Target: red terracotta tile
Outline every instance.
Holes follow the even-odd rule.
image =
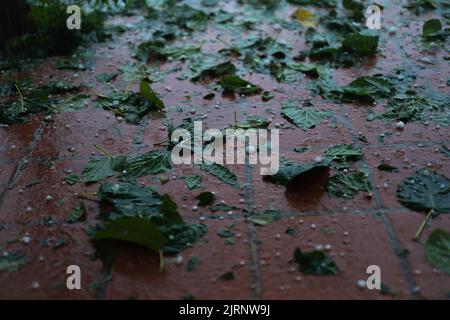
[[[94,249],[82,227],[78,226],[56,226],[31,225],[25,227],[9,226],[0,233],[0,246],[2,255],[19,253],[26,258],[26,263],[17,271],[0,271],[0,299],[92,299],[96,297],[95,287],[103,280],[103,267],[101,261],[92,259]],[[66,285],[68,275],[66,272],[69,265],[78,265],[81,270],[81,290],[69,290]]]
[[[389,214],[388,216],[393,225],[398,238],[403,249],[407,249],[406,259],[411,266],[412,275],[417,286],[417,290],[421,297],[428,299],[448,299],[450,284],[450,276],[447,274],[433,267],[427,260],[424,247],[422,243],[426,242],[431,232],[436,229],[450,230],[450,218],[447,214],[443,214],[432,220],[425,229],[420,241],[413,241],[414,235],[425,216],[424,214],[413,212],[406,212],[402,213],[397,213]]]
[[[390,247],[383,224],[369,215],[337,214],[332,216],[300,217],[283,219],[264,227],[257,227],[258,251],[260,263],[262,298],[267,299],[392,299],[391,295],[382,295],[379,291],[359,288],[357,284],[359,280],[366,280],[369,276],[366,272],[368,265],[378,265],[381,270],[381,281],[397,293],[398,298],[411,298],[404,283],[404,279],[394,252]],[[325,246],[330,245],[330,250],[325,252],[334,260],[340,270],[337,275],[317,276],[303,274],[293,260],[294,249],[299,248],[303,251],[314,250],[317,245]],[[297,231],[299,235],[293,236],[285,233],[290,228]]]

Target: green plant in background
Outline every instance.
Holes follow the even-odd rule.
[[[7,56],[15,58],[26,57],[41,57],[53,54],[64,54],[69,53],[82,43],[84,40],[93,39],[100,40],[106,36],[103,29],[105,17],[105,14],[96,7],[85,4],[81,1],[72,1],[69,3],[64,0],[27,0],[30,7],[27,18],[32,28],[28,33],[15,37],[7,41],[4,45],[4,51]],[[67,7],[72,4],[76,4],[83,8],[82,23],[81,30],[72,31],[67,28],[66,23],[68,16],[66,12]]]

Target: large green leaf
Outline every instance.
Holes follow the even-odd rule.
[[[125,166],[126,175],[134,177],[140,177],[152,174],[155,174],[169,171],[171,167],[169,154],[165,151],[151,151],[145,154],[139,156],[128,161]]]
[[[356,79],[346,86],[337,89],[336,92],[341,94],[341,99],[345,102],[359,101],[371,103],[378,98],[386,97],[391,94],[390,82],[388,79],[380,77],[374,77],[364,76]]]
[[[118,155],[120,156],[105,156],[100,158],[96,158],[89,161],[86,165],[82,173],[81,177],[81,181],[87,184],[96,182],[102,180],[111,176],[116,172],[122,171],[124,167],[124,163],[126,162],[126,156]]]
[[[371,189],[370,183],[368,181],[363,172],[356,172],[358,173],[349,174],[339,173],[334,176],[329,178],[327,186],[328,192],[331,196],[347,198],[348,199],[352,198],[360,191],[364,191],[369,192]]]
[[[282,115],[291,121],[298,127],[306,131],[309,129],[314,127],[329,116],[330,112],[326,110],[317,110],[311,107],[301,107],[293,105],[289,103],[282,107]]]
[[[362,156],[363,155],[361,147],[356,147],[350,144],[342,144],[340,145],[336,145],[329,148],[327,150],[325,154],[331,160],[333,160],[345,162],[351,160],[359,160]]]
[[[206,171],[215,176],[225,183],[226,183],[236,188],[239,188],[239,184],[236,175],[232,172],[226,167],[222,165],[214,163],[210,164],[203,163],[201,166],[201,169]]]
[[[136,243],[144,246],[156,252],[160,252],[163,248],[167,240],[163,233],[157,228],[153,222],[146,218],[133,217],[135,218],[121,218],[107,223],[103,229],[96,231],[92,238],[95,240],[103,240],[107,239],[114,240],[119,240]]]
[[[231,75],[224,75],[226,76],[222,76],[218,83],[223,87],[224,91],[229,92],[233,92],[239,94],[253,94],[261,92],[263,90],[258,86],[253,84],[245,80],[240,78],[239,76]]]
[[[131,183],[127,183],[105,183],[100,186],[98,193],[101,199],[112,206],[112,210],[108,214],[108,219],[113,219],[125,217],[145,217],[147,218],[155,216],[159,214],[159,209],[162,202],[159,195],[149,187],[145,188]]]
[[[338,273],[338,268],[334,261],[324,253],[321,251],[316,250],[307,252],[303,252],[299,249],[296,249],[294,253],[294,261],[299,264],[299,267],[302,272],[308,275],[333,275]]]
[[[227,75],[231,75],[235,73],[236,69],[236,68],[232,62],[228,61],[222,63],[210,66],[208,66],[202,69],[198,74],[191,78],[192,81],[198,81],[203,80],[207,78],[216,78],[221,77]]]
[[[376,35],[360,33],[354,33],[345,37],[344,41],[342,43],[342,48],[347,51],[350,51],[360,55],[366,55],[375,54],[377,50],[378,44],[378,36]]]
[[[425,212],[432,210],[436,213],[450,213],[450,180],[446,177],[426,168],[424,168],[417,171],[411,176],[404,179],[398,186],[396,194],[400,203],[409,208],[416,211]]]
[[[439,269],[448,274],[450,274],[450,235],[446,230],[437,229],[432,232],[429,237],[425,244],[425,248],[426,256],[429,262],[435,267]]]

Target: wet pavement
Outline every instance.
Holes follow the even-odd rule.
[[[136,126],[119,120],[111,113],[96,107],[95,97],[110,88],[139,90],[139,81],[126,81],[122,73],[108,85],[96,81],[96,74],[113,71],[131,61],[131,49],[139,42],[142,30],[132,28],[140,19],[137,15],[113,20],[114,24],[125,23],[129,28],[109,42],[89,45],[84,50],[94,53],[95,70],[68,72],[54,68],[59,57],[48,58],[21,73],[32,77],[35,83],[58,79],[84,84],[91,99],[80,111],[54,113],[49,120],[40,115],[31,116],[29,123],[0,127],[0,253],[21,252],[27,262],[15,272],[0,271],[0,298],[65,299],[420,299],[448,299],[450,292],[450,276],[434,267],[426,260],[423,244],[412,239],[424,215],[405,208],[396,199],[395,192],[398,184],[417,169],[426,167],[450,178],[450,158],[439,151],[444,146],[450,147],[449,128],[435,123],[408,122],[403,130],[396,130],[396,120],[377,119],[367,122],[368,108],[382,112],[383,105],[368,106],[327,101],[307,90],[308,76],[302,75],[296,84],[279,83],[269,75],[248,72],[245,79],[275,93],[273,99],[263,103],[259,95],[233,98],[217,93],[211,101],[202,98],[211,91],[208,83],[177,79],[181,72],[170,73],[152,86],[166,105],[164,114],[153,114]],[[64,179],[70,174],[80,174],[91,157],[101,155],[96,145],[113,154],[137,155],[152,150],[163,149],[168,134],[162,120],[166,118],[178,123],[186,117],[203,116],[204,127],[223,129],[233,123],[235,112],[240,120],[247,115],[269,116],[267,110],[274,110],[269,130],[288,122],[280,115],[281,103],[292,98],[310,98],[314,107],[332,110],[334,116],[307,131],[281,128],[280,152],[283,157],[300,162],[309,162],[333,145],[350,143],[363,149],[363,159],[356,164],[367,169],[373,190],[372,198],[361,192],[352,199],[329,197],[325,187],[328,174],[313,172],[290,189],[263,181],[258,165],[228,165],[242,187],[238,189],[223,183],[213,176],[203,172],[202,189],[189,190],[185,185],[184,176],[202,172],[198,166],[173,166],[172,172],[139,178],[139,184],[156,186],[159,193],[170,195],[178,205],[180,213],[186,221],[206,224],[209,232],[193,246],[176,255],[165,255],[163,272],[159,271],[158,255],[144,248],[129,243],[94,244],[84,230],[95,224],[100,208],[98,199],[89,195],[83,198],[87,213],[86,221],[68,225],[67,217],[80,200],[79,195],[96,192],[99,185],[67,184]],[[394,68],[402,66],[417,75],[413,85],[416,92],[448,94],[448,52],[444,48],[431,52],[418,49],[413,39],[421,34],[422,22],[434,16],[432,12],[416,17],[400,6],[404,1],[380,1],[384,6],[379,53],[361,66],[336,69],[335,80],[341,86],[362,75],[390,74]],[[327,246],[326,253],[337,263],[340,273],[330,276],[304,275],[293,260],[294,249],[312,250],[318,246]],[[238,207],[230,212],[213,212],[207,208],[195,208],[199,191],[215,191],[217,201]],[[382,283],[390,288],[388,292],[358,287],[358,281],[368,278],[366,270],[369,265],[380,265]],[[245,212],[259,213],[269,209],[277,209],[282,218],[265,226],[254,225],[246,217]],[[82,273],[82,290],[66,289],[66,267],[74,264],[80,266]],[[430,222],[422,237],[424,241],[436,227],[450,232],[450,215],[442,214]],[[304,41],[297,31],[285,30],[277,37],[291,44],[294,52],[304,49]],[[185,41],[207,40],[202,50],[218,51],[224,44],[215,40],[218,30]],[[183,63],[177,61],[148,64],[163,71]],[[399,172],[379,171],[377,165],[386,162],[398,168]],[[217,233],[228,228],[234,232],[232,243]],[[295,147],[310,147],[305,153],[294,152]],[[263,26],[264,32],[275,34],[269,26]],[[396,32],[389,34],[387,28],[396,25]],[[195,270],[189,270],[193,260],[197,263]],[[425,56],[433,63],[423,63]]]

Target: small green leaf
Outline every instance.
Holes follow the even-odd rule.
[[[157,151],[151,151],[145,154],[139,156],[128,161],[125,166],[126,176],[136,177],[140,177],[148,175],[160,173],[167,172],[171,169],[170,156],[168,152],[156,150]]]
[[[70,212],[68,217],[67,220],[68,223],[75,223],[82,220],[86,218],[86,209],[84,203],[80,201],[74,209]]]
[[[294,261],[299,264],[299,267],[302,272],[308,275],[333,275],[338,273],[338,269],[337,266],[333,260],[321,251],[316,250],[307,252],[303,252],[299,249],[296,249],[294,253]]]
[[[297,178],[298,178],[303,174],[310,171],[315,170],[328,170],[329,166],[328,159],[323,161],[303,164],[287,163],[289,164],[284,165],[279,169],[277,173],[271,176],[266,176],[264,179],[269,181],[273,183],[284,185],[288,185],[292,181]]]
[[[425,22],[422,29],[423,37],[427,38],[432,37],[438,34],[442,29],[442,24],[440,20],[438,19],[430,19]]]
[[[186,185],[189,189],[194,189],[203,187],[202,186],[202,176],[200,175],[194,174],[192,175],[184,177]]]
[[[222,86],[225,92],[231,92],[239,94],[255,94],[260,92],[263,90],[258,86],[253,84],[237,76],[231,75],[227,75],[225,76],[224,76],[219,80],[218,84]]]
[[[194,256],[195,257],[191,257],[188,262],[186,267],[186,271],[191,272],[196,270],[199,264],[199,260],[198,258]]]
[[[270,121],[258,116],[252,116],[244,121],[236,123],[235,126],[238,128],[244,129],[257,128],[266,128],[270,125]]]
[[[229,272],[222,274],[219,278],[220,281],[230,281],[235,279],[235,276],[233,272]]]
[[[232,172],[226,167],[222,165],[214,163],[210,164],[203,163],[201,166],[201,169],[206,171],[215,176],[225,183],[226,183],[236,188],[240,188],[236,175]]]
[[[148,101],[154,106],[159,109],[164,109],[164,104],[158,97],[151,88],[150,85],[149,81],[143,80],[140,84],[140,93],[142,97]]]
[[[429,237],[425,244],[425,248],[426,256],[428,260],[433,266],[446,273],[450,275],[450,234],[446,231],[441,229],[437,229],[432,232]]]
[[[381,171],[394,172],[399,172],[399,170],[398,168],[386,163],[381,163],[381,164],[377,166],[377,169]]]
[[[356,147],[350,144],[343,144],[339,145],[336,145],[331,147],[327,149],[326,153],[325,153],[328,158],[333,161],[339,161],[343,162],[359,160],[362,156],[363,155],[361,147]]]
[[[202,192],[195,197],[195,199],[199,200],[198,205],[199,206],[205,206],[213,204],[215,197],[215,195],[211,192]]]
[[[329,178],[327,186],[328,192],[330,196],[347,198],[348,199],[353,198],[359,191],[363,191],[367,192],[371,191],[371,187],[365,176],[364,172],[356,172],[358,173],[349,174],[339,173],[336,175]]]
[[[3,255],[5,254],[0,255],[0,271],[14,272],[17,271],[23,267],[28,262],[27,258],[19,253],[10,253],[6,255]]]
[[[281,113],[289,120],[293,122],[296,126],[306,131],[309,129],[314,127],[325,119],[330,116],[330,112],[326,110],[317,110],[311,107],[301,107],[290,104],[283,106]]]
[[[96,182],[112,176],[115,172],[123,170],[123,165],[126,160],[126,156],[118,155],[120,156],[107,156],[90,160],[85,167],[82,173],[81,178],[81,182],[87,184]]]
[[[369,34],[357,33],[352,33],[354,34],[347,35],[342,43],[342,47],[345,51],[349,51],[361,55],[366,55],[375,54],[377,50],[378,44],[378,36]]]

